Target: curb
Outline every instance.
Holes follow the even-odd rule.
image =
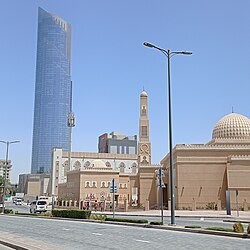
[[[16,245],[15,244],[0,240],[0,245],[3,245],[11,248],[17,250],[29,250],[29,249]]]
[[[224,219],[223,222],[236,222],[250,224],[250,220],[239,219],[233,218],[231,219]]]

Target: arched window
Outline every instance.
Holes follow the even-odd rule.
[[[124,173],[125,171],[125,165],[122,161],[119,166],[120,170],[120,173]]]
[[[134,162],[132,165],[132,173],[137,173],[137,164]]]
[[[103,181],[101,185],[102,188],[105,188],[106,184],[104,181]]]
[[[106,162],[105,164],[109,169],[111,166],[110,162]]]
[[[64,172],[64,176],[66,176],[66,173],[70,170],[69,167],[68,160],[66,160],[63,164]]]
[[[78,161],[77,160],[74,164],[73,169],[78,170],[82,169],[81,168],[81,163]]]
[[[90,164],[90,162],[88,160],[84,165],[85,168],[89,168]]]

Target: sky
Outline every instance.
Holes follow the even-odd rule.
[[[139,133],[139,98],[143,88],[148,92],[150,128],[150,139],[152,147],[152,162],[158,164],[168,151],[168,104],[167,81],[167,58],[157,50],[143,46],[143,42],[147,41],[159,47],[173,51],[193,51],[192,56],[178,55],[171,58],[171,81],[173,144],[197,144],[210,142],[215,124],[224,116],[234,111],[250,118],[250,0],[223,0],[219,1],[181,0],[176,1],[166,0],[129,0],[123,1],[108,0],[0,0],[1,11],[0,20],[1,40],[0,53],[1,57],[0,104],[1,119],[0,128],[0,140],[9,141],[20,140],[20,143],[9,145],[9,158],[13,163],[11,182],[17,183],[19,173],[30,173],[31,163],[36,56],[38,7],[59,16],[72,25],[72,68],[71,72],[73,84],[73,108],[76,118],[76,126],[73,130],[72,152],[98,152],[98,135],[115,131],[131,136]],[[0,143],[0,159],[5,159],[6,145]]]

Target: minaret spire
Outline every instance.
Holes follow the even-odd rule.
[[[143,87],[143,91],[140,96],[140,116],[139,135],[138,153],[139,163],[141,165],[147,165],[151,164],[151,144],[149,140],[149,127],[148,108],[148,96],[146,92]]]

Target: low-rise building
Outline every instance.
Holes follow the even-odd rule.
[[[6,169],[6,160],[0,160],[0,176],[5,177],[5,173],[7,174],[6,176],[6,180],[10,181],[11,177],[12,165],[10,160],[7,161],[7,172]]]

